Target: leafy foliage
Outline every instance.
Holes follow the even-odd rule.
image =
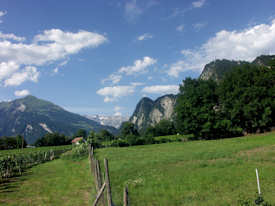
[[[233,72],[226,76],[219,87],[219,95],[222,113],[227,119],[231,120],[232,126],[241,128],[244,132],[253,133],[258,130],[263,132],[273,125],[275,124],[275,76],[275,70],[267,68],[247,65],[237,68]]]
[[[27,144],[26,140],[22,137],[24,136],[18,135],[15,137],[1,137],[0,140],[0,150],[12,149],[16,149],[16,148],[18,149],[23,147],[24,149],[27,145]]]
[[[0,164],[0,180],[4,178],[11,177],[15,175],[21,175],[24,169],[28,168],[34,165],[42,163],[47,161],[52,160],[58,157],[64,152],[69,150],[72,148],[69,146],[61,146],[57,147],[45,147],[37,148],[29,150],[30,149],[12,150],[7,150],[10,152],[4,153],[6,151],[1,151]]]
[[[184,80],[180,88],[180,92],[176,107],[176,126],[179,132],[183,134],[194,134],[195,137],[203,139],[212,139],[237,136],[246,133],[254,133],[258,131],[263,132],[275,125],[275,70],[269,68],[261,67],[249,64],[245,64],[234,69],[231,73],[227,73],[222,81],[218,84],[211,80],[200,80],[188,78]]]
[[[35,145],[36,146],[38,147],[43,146],[53,146],[66,145],[71,144],[71,139],[67,137],[63,134],[60,134],[56,132],[57,133],[49,133],[45,134],[42,138],[36,140]]]

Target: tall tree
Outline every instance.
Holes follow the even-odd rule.
[[[218,96],[216,92],[217,87],[217,83],[212,80],[200,80],[196,79],[186,78],[183,83],[180,87],[180,93],[177,101],[176,110],[176,125],[177,129],[180,133],[187,134],[194,134],[196,138],[211,139],[217,138],[217,134],[215,125],[217,121],[216,118],[216,109],[218,101]]]
[[[221,84],[218,91],[221,105],[221,109],[227,119],[231,120],[233,127],[240,127],[245,132],[252,133],[258,130],[263,131],[275,124],[275,69],[254,66],[247,64],[235,69],[232,73],[226,75]]]

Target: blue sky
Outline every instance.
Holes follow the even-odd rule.
[[[72,112],[83,114],[114,114],[131,115],[138,101],[145,96],[154,99],[162,95],[170,93],[177,93],[178,86],[187,76],[198,77],[205,64],[215,59],[238,59],[250,61],[260,54],[275,54],[275,0],[174,0],[170,1],[162,0],[83,0],[79,1],[57,0],[40,1],[34,0],[1,0],[0,11],[0,101],[8,101],[30,94],[53,102]]]

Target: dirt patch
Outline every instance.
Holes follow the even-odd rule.
[[[263,154],[273,152],[275,152],[275,145],[271,145],[271,146],[260,147],[244,151],[239,152],[237,155],[238,156],[248,156],[248,157],[252,156],[256,154]]]

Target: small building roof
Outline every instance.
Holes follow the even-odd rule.
[[[82,137],[78,137],[74,138],[71,142],[71,143],[75,143],[80,141],[84,138]]]

